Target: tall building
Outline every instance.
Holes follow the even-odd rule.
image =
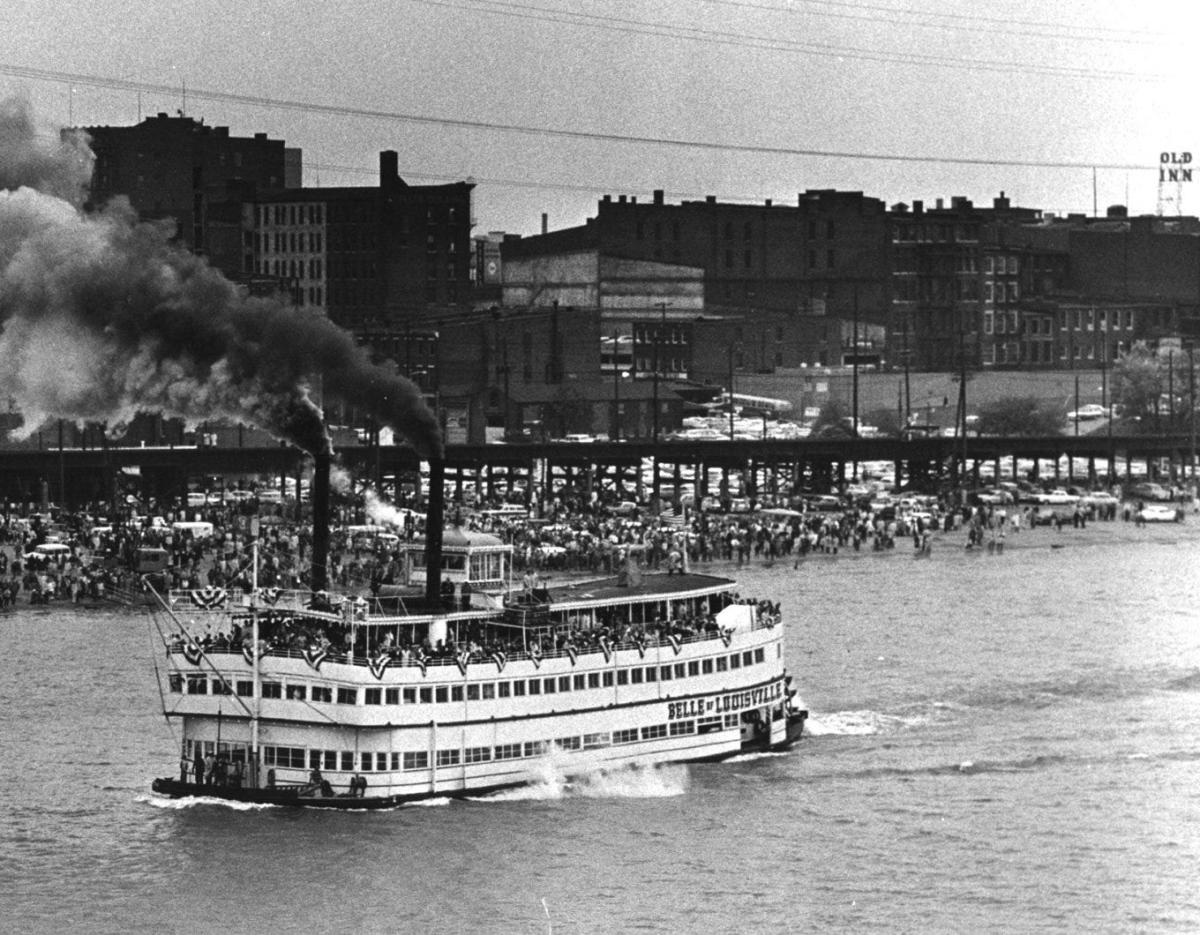
[[[160,113],[132,127],[86,127],[96,158],[88,206],[97,207],[117,196],[126,196],[142,220],[170,220],[175,223],[177,240],[189,249],[208,258],[211,263],[232,279],[240,279],[250,272],[251,254],[241,206],[263,190],[298,188],[302,181],[302,158],[300,149],[291,149],[262,133],[249,137],[232,137],[227,127],[206,125],[202,120]]]
[[[309,188],[262,193],[252,209],[253,272],[262,277],[275,277],[297,305],[324,310],[334,322],[355,331],[410,327],[431,314],[457,308],[471,300],[471,184],[465,182],[427,186],[410,186],[399,176],[396,152],[381,152],[379,186]]]
[[[887,217],[883,203],[860,193],[814,190],[799,194],[796,205],[723,203],[713,198],[667,205],[660,190],[649,203],[635,198],[605,196],[599,203],[596,216],[581,226],[507,242],[501,246],[505,262],[591,249],[612,257],[702,268],[706,303],[710,309],[769,310],[851,319],[856,312],[866,321],[885,322],[889,303],[889,249]]]

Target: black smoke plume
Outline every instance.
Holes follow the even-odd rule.
[[[408,439],[424,456],[441,456],[441,439],[436,420],[413,383],[372,362],[348,334],[321,315],[272,300],[249,298],[207,262],[171,244],[169,226],[140,222],[122,199],[93,214],[83,214],[76,205],[91,167],[90,153],[76,136],[51,144],[38,141],[27,105],[8,100],[0,108],[0,364],[0,392],[13,399],[31,433],[46,417],[124,425],[139,411],[158,412],[192,424],[223,419],[254,424],[310,452],[329,450],[329,440],[321,414],[309,394],[319,380],[325,393],[351,402]]]

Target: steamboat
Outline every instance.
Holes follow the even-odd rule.
[[[509,588],[511,548],[492,537],[443,529],[441,466],[432,464],[425,543],[406,552],[407,579],[423,589],[381,588],[371,595],[333,594],[321,587],[329,530],[319,531],[328,510],[328,463],[318,459],[314,488],[313,591],[298,593],[253,586],[243,593],[213,588],[159,593],[157,619],[167,659],[160,681],[164,715],[182,728],[178,776],[155,778],[152,790],[168,797],[205,796],[250,803],[349,809],[383,809],[423,798],[474,796],[528,783],[551,768],[567,776],[631,766],[719,760],[743,753],[786,749],[800,738],[806,718],[784,665],[784,629],[777,605],[740,596],[734,579],[688,572],[642,575],[633,556],[611,577],[546,588],[528,580]]]

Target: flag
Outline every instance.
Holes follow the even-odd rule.
[[[665,525],[681,528],[685,525],[686,519],[685,515],[676,510],[673,506],[667,506],[660,512],[660,521]]]
[[[607,664],[611,659],[611,646],[607,637],[601,636],[598,641],[601,649],[604,655],[605,661]]]
[[[639,658],[644,658],[646,649],[646,642],[643,636],[639,636],[634,639],[639,652]]]
[[[496,651],[491,654],[491,659],[497,664],[498,672],[502,672],[506,663],[506,655],[501,651]]]
[[[418,648],[414,653],[414,660],[416,664],[420,669],[423,677],[427,675],[427,668],[428,662],[422,649]]]
[[[320,666],[328,654],[327,650],[319,646],[309,646],[303,652],[304,659],[313,669],[319,671]]]
[[[200,647],[193,641],[189,639],[185,644],[183,651],[186,660],[193,665],[198,665],[203,657],[203,653]]]
[[[535,668],[540,668],[540,664],[542,657],[542,655],[539,647],[535,644],[530,650],[530,657],[534,663]]]
[[[391,661],[391,657],[390,653],[385,651],[379,654],[374,658],[368,660],[370,670],[372,674],[377,680],[381,680],[385,672]]]
[[[223,605],[227,597],[227,592],[221,588],[210,586],[204,588],[191,590],[189,596],[192,604],[203,609],[211,609]]]
[[[462,675],[466,676],[467,672],[467,667],[470,661],[470,654],[468,650],[464,649],[457,654],[456,658],[456,662]]]
[[[274,606],[283,594],[283,590],[278,587],[269,587],[264,589],[260,590],[259,595],[265,604],[270,606]]]
[[[578,652],[573,644],[568,643],[564,648],[571,661],[572,666],[576,665]]]
[[[242,655],[247,664],[253,666],[254,662],[254,655],[252,647],[249,642],[243,641],[241,649]]]
[[[668,639],[676,655],[678,655],[681,650],[681,640],[676,634],[669,634]]]
[[[721,638],[725,646],[728,647],[731,643],[732,636],[734,631],[732,627],[723,628],[720,633]]]

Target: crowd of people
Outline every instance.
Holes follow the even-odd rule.
[[[947,498],[912,498],[884,507],[846,497],[831,510],[827,502],[815,507],[798,498],[788,501],[794,508],[753,509],[748,512],[705,512],[658,500],[638,501],[620,489],[591,494],[563,489],[533,511],[498,511],[499,501],[449,507],[447,517],[467,529],[491,532],[513,548],[513,570],[519,575],[527,571],[614,575],[631,552],[646,570],[680,572],[694,564],[790,561],[847,550],[886,552],[911,539],[914,549],[928,552],[933,533],[964,533],[971,546],[1041,525],[1082,527],[1096,519],[1139,521],[1136,503],[1050,507],[1019,505],[964,505]],[[20,604],[85,603],[127,597],[139,591],[146,574],[158,589],[250,588],[252,545],[257,544],[259,585],[289,590],[309,587],[312,540],[310,523],[295,521],[296,506],[242,499],[190,507],[150,503],[143,509],[95,504],[73,512],[27,508],[10,511],[0,528],[0,609]],[[344,532],[369,520],[364,504],[347,501],[337,504],[328,560],[328,578],[331,589],[376,594],[385,585],[403,585],[405,541],[423,535],[421,512],[410,514],[407,524],[386,537]]]

